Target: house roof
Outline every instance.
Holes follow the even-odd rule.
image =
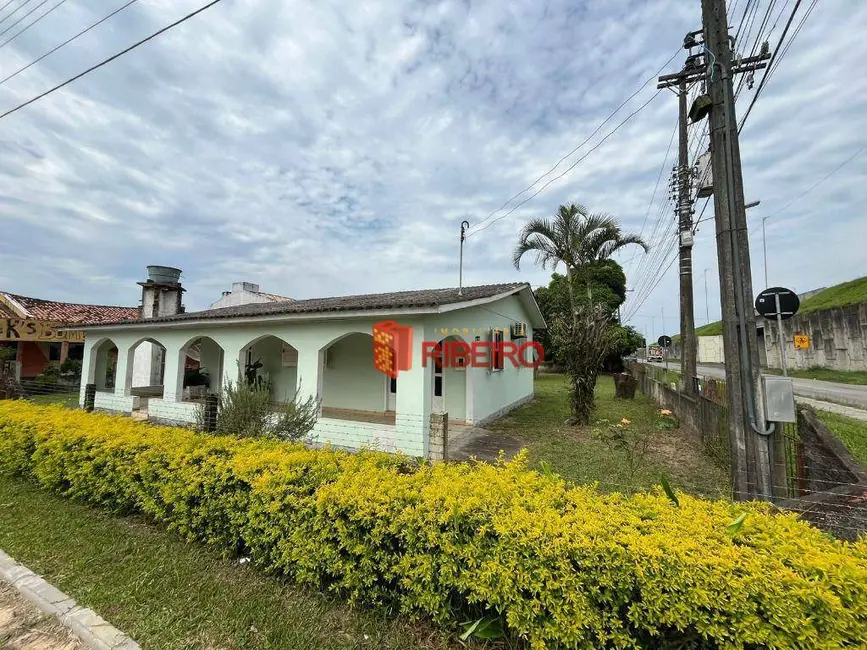
[[[255,318],[280,316],[329,315],[339,316],[341,312],[385,312],[405,310],[419,310],[434,311],[442,307],[477,301],[484,302],[519,293],[526,294],[525,299],[531,306],[535,322],[544,326],[544,322],[532,296],[528,283],[508,283],[489,285],[463,287],[460,296],[457,288],[433,289],[333,297],[262,303],[255,303],[205,310],[143,320],[112,323],[92,323],[93,327],[107,324],[134,325],[224,319]]]
[[[264,298],[270,302],[291,302],[295,300],[293,298],[265,292],[258,291],[253,293]]]
[[[40,299],[6,292],[0,292],[0,315],[12,318],[26,318],[70,324],[88,324],[134,320],[139,318],[139,307],[126,307],[70,303]]]

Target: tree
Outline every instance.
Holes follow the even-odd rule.
[[[573,203],[567,206],[562,204],[553,219],[539,218],[530,220],[521,231],[518,243],[513,253],[514,266],[519,269],[521,260],[526,253],[534,252],[536,256],[535,262],[544,269],[550,266],[554,271],[561,262],[565,267],[567,283],[572,290],[568,293],[574,305],[574,289],[576,272],[580,274],[578,279],[584,284],[589,304],[593,303],[592,284],[590,270],[593,265],[610,259],[613,254],[628,245],[639,245],[647,252],[649,246],[637,235],[623,233],[615,217],[602,213],[589,213],[586,207]]]
[[[552,219],[538,218],[530,220],[521,231],[512,258],[517,269],[526,253],[535,253],[535,264],[554,270],[561,264],[565,266],[566,300],[562,297],[562,289],[558,289],[556,272],[542,300],[549,309],[550,343],[554,357],[566,366],[571,381],[573,422],[587,425],[594,406],[593,392],[598,372],[605,358],[616,345],[617,333],[611,329],[613,313],[625,298],[626,290],[622,268],[610,259],[613,254],[628,245],[639,245],[647,252],[648,246],[638,235],[624,234],[615,218],[603,213],[591,213],[581,204],[560,205],[556,215]],[[605,287],[604,293],[597,290],[594,298],[594,285]],[[584,298],[579,297],[579,289],[583,289]]]

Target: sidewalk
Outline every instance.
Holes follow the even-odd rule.
[[[853,407],[804,397],[796,396],[796,402],[807,405],[819,410],[827,411],[852,418],[861,421],[867,422],[867,410],[857,408]]]

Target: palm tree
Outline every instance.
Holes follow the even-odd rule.
[[[648,245],[637,235],[623,233],[616,218],[603,213],[591,213],[582,205],[573,203],[568,205],[561,205],[553,219],[537,218],[528,222],[521,231],[513,256],[515,267],[520,269],[520,262],[526,253],[535,252],[537,265],[554,269],[561,263],[565,265],[571,317],[565,319],[555,318],[552,324],[553,336],[566,351],[566,371],[571,383],[571,408],[573,416],[569,421],[574,424],[588,424],[594,405],[594,390],[599,368],[610,344],[609,314],[593,305],[590,266],[598,262],[607,260],[617,251],[628,245],[635,244],[648,251]],[[575,272],[582,272],[585,277],[589,308],[580,311],[576,309],[573,283]]]
[[[594,262],[607,260],[617,251],[628,245],[639,245],[647,252],[648,246],[638,234],[623,234],[616,218],[604,213],[590,213],[582,204],[572,203],[568,205],[561,205],[553,219],[537,218],[530,220],[521,231],[518,243],[513,253],[514,266],[519,269],[521,260],[526,253],[535,251],[537,264],[544,269],[550,265],[553,271],[560,262],[565,266],[571,304],[574,313],[573,277],[575,272],[585,269]],[[592,292],[589,273],[585,275],[588,298],[592,305]]]

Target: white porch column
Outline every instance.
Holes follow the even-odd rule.
[[[322,397],[323,363],[323,355],[317,345],[309,345],[298,348],[298,360],[296,385],[299,390],[299,400],[303,401],[312,396],[318,399]]]
[[[114,394],[118,396],[125,396],[130,394],[135,350],[131,350],[128,342],[120,342],[116,344],[117,346],[117,363],[115,371],[115,377]]]
[[[184,376],[185,356],[185,351],[176,344],[166,346],[165,353],[165,364],[163,376],[163,385],[164,389],[163,400],[170,402],[178,402],[182,401],[183,380]]]
[[[399,371],[397,382],[396,415],[396,437],[398,447],[410,454],[427,457],[429,444],[430,417],[432,396],[432,368],[422,366],[422,349],[426,334],[423,326],[416,326],[413,333],[412,362],[410,371]]]
[[[97,338],[85,339],[82,361],[79,402],[79,407],[84,407],[85,392],[87,384],[91,383],[95,383],[96,375],[96,359],[93,350]]]

